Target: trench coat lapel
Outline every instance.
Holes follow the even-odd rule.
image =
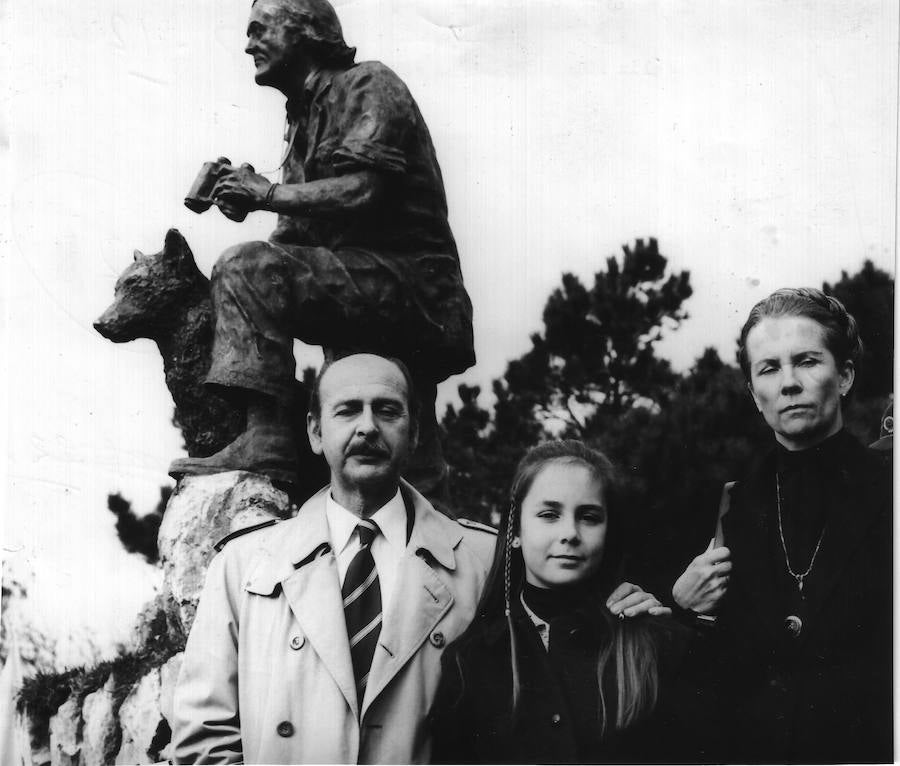
[[[337,684],[352,710],[357,710],[355,684],[337,569],[334,555],[319,556],[312,562],[298,570],[282,583],[284,594],[296,619],[310,643]]]
[[[272,549],[267,563],[253,578],[256,583],[252,588],[258,592],[271,591],[278,582],[296,620],[325,667],[334,679],[355,715],[357,709],[356,690],[345,620],[339,578],[335,558],[330,549],[330,539],[325,511],[326,488],[307,502],[295,519],[284,523],[290,527]]]
[[[406,499],[413,501],[415,515],[412,533],[405,553],[399,565],[396,590],[384,620],[378,647],[373,662],[360,716],[361,718],[379,695],[420,648],[437,624],[450,608],[454,600],[451,592],[441,579],[442,570],[454,570],[456,565],[454,550],[462,538],[459,528],[453,521],[433,510],[424,498],[404,482],[401,488]]]

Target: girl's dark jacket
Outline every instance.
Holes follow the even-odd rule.
[[[609,626],[597,607],[583,609],[550,622],[551,652],[545,651],[536,628],[517,601],[514,615],[521,679],[521,694],[515,721],[512,716],[510,643],[506,620],[502,616],[460,643],[450,646],[443,655],[441,681],[430,718],[433,736],[433,761],[437,763],[573,763],[669,761],[671,728],[666,725],[665,676],[661,684],[663,692],[656,714],[623,733],[611,731],[601,738],[599,700],[597,688],[597,657],[602,644],[609,639]],[[666,618],[640,617],[631,628],[649,631],[661,657],[663,675],[676,661],[688,639],[687,631]],[[612,717],[615,709],[615,689],[608,689],[606,695]]]

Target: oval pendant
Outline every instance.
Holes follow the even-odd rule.
[[[802,631],[802,622],[801,618],[795,615],[789,615],[784,621],[785,628],[791,637],[795,638],[799,637]]]

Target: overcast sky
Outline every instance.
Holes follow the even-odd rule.
[[[660,349],[683,369],[709,344],[730,361],[739,325],[753,303],[777,287],[833,281],[868,258],[892,272],[895,242],[898,10],[896,2],[652,1],[358,0],[337,4],[347,40],[363,59],[381,59],[406,80],[429,125],[446,181],[450,215],[475,313],[477,366],[442,387],[443,402],[461,380],[487,387],[539,328],[543,302],[565,269],[589,279],[623,243],[655,235],[672,269],[691,271],[690,319]],[[16,572],[35,572],[33,614],[51,632],[86,626],[103,645],[125,634],[140,605],[150,597],[158,573],[117,545],[106,493],[120,490],[142,512],[153,508],[169,462],[181,454],[158,354],[149,340],[115,346],[96,334],[90,325],[111,300],[113,284],[135,250],[157,252],[170,225],[183,231],[206,275],[222,249],[235,242],[266,237],[274,222],[270,214],[255,213],[239,226],[213,210],[198,217],[180,203],[202,162],[223,155],[266,171],[279,165],[284,99],[253,83],[251,59],[242,53],[249,2],[210,0],[144,2],[36,0],[0,3],[9,89],[2,105],[7,224],[1,227],[8,397],[3,552]]]

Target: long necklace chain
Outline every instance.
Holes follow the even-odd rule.
[[[824,537],[825,529],[824,524],[808,567],[802,574],[796,573],[791,566],[783,532],[782,517],[782,504],[780,478],[776,472],[776,500],[778,527],[781,544],[784,554],[786,567],[789,574],[796,580],[801,597],[802,597],[804,580],[811,572]]]

